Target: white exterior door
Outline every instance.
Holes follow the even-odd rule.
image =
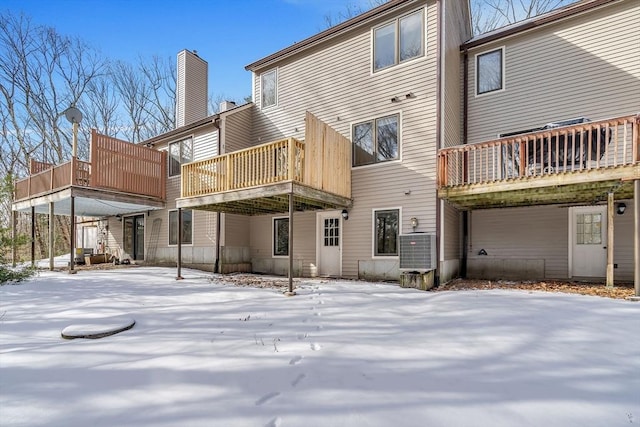
[[[333,276],[337,277],[341,275],[341,251],[342,241],[341,218],[340,212],[317,212],[317,228],[318,232],[317,241],[317,263],[319,276]]]
[[[589,207],[579,207],[571,208],[570,219],[571,223],[572,261],[571,272],[574,277],[606,277],[607,253],[606,247],[607,241],[607,225],[606,206],[591,206]]]

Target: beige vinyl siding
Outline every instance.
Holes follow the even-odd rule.
[[[222,114],[223,153],[228,153],[247,148],[252,145],[252,137],[251,133],[253,112],[256,107],[251,104],[246,107],[235,110],[228,114]]]
[[[287,213],[280,215],[268,215],[254,216],[250,218],[250,235],[251,257],[254,271],[261,272],[273,272],[286,273],[288,266],[288,257],[273,257],[273,218],[288,217]],[[302,268],[302,275],[307,277],[316,275],[316,253],[315,238],[316,216],[314,212],[294,213],[294,264]],[[268,269],[263,268],[270,265]]]
[[[216,129],[212,126],[207,128],[207,132],[203,133],[198,133],[193,136],[193,161],[201,160],[213,157],[218,154],[218,134]]]
[[[640,2],[633,0],[623,0],[590,12],[510,38],[472,49],[469,53],[469,117],[468,126],[470,143],[493,139],[500,133],[541,126],[549,122],[583,116],[593,120],[638,113],[640,109],[640,15]],[[505,46],[505,90],[475,97],[475,67],[474,54]]]
[[[633,200],[627,200],[623,202],[627,205],[626,212],[622,215],[615,214],[614,219],[614,264],[617,264],[617,268],[614,269],[614,277],[615,281],[625,281],[632,282],[634,278],[634,244],[633,237],[634,235]]]
[[[241,215],[229,214],[223,214],[224,218],[224,222],[223,223],[225,228],[223,246],[243,247],[248,247],[250,244],[249,234],[250,224],[250,217]]]
[[[568,208],[553,206],[538,206],[532,207],[479,210],[470,212],[470,222],[469,259],[507,259],[516,260],[520,259],[544,261],[544,278],[568,278]],[[486,256],[477,255],[482,248],[487,252]]]
[[[423,8],[427,19],[425,53],[423,57],[373,73],[371,63],[371,28],[392,19],[380,20],[336,38],[328,45],[315,48],[278,63],[278,106],[255,110],[252,141],[266,142],[289,136],[304,138],[304,112],[308,110],[346,137],[351,139],[351,126],[356,123],[394,114],[399,114],[400,151],[401,161],[387,162],[374,165],[352,168],[352,191],[354,203],[349,212],[349,220],[344,223],[343,258],[343,276],[358,277],[358,264],[360,260],[372,260],[372,209],[402,207],[402,233],[411,232],[409,218],[416,216],[420,223],[417,232],[435,232],[435,218],[436,196],[435,189],[437,40],[436,28],[437,10],[435,2],[415,2],[392,15],[398,17]],[[259,100],[259,74],[273,67],[266,67],[255,74],[254,89]],[[405,99],[405,94],[414,93],[414,98]],[[401,97],[399,102],[391,102],[391,97]]]
[[[192,53],[184,50],[178,53],[177,65],[176,106],[176,126],[179,127],[192,123],[207,116],[207,112],[208,104],[207,100],[208,92],[208,63]]]
[[[469,39],[468,24],[464,21],[468,14],[463,11],[464,2],[452,0],[443,1],[445,21],[443,25],[444,61],[441,65],[444,90],[443,132],[442,147],[448,147],[462,144],[462,97],[456,95],[462,93],[462,57],[460,53],[460,44]]]
[[[460,259],[462,254],[461,251],[460,212],[451,205],[449,203],[443,202],[444,206],[444,235],[446,238],[443,249],[444,255],[444,260],[456,259]]]

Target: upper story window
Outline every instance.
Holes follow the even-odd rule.
[[[275,105],[277,104],[277,69],[274,69],[261,74],[260,80],[261,84],[261,107],[263,108]]]
[[[423,11],[421,10],[378,27],[373,30],[374,45],[373,62],[373,72],[377,71],[424,55],[424,26]]]
[[[399,115],[395,114],[360,123],[353,125],[352,133],[353,149],[352,162],[353,166],[359,166],[399,159],[399,140],[398,129]]]
[[[181,165],[193,161],[193,148],[192,139],[189,138],[184,140],[175,142],[169,144],[169,163],[168,172],[170,177],[175,176],[179,176],[181,173]]]
[[[504,48],[502,47],[497,49],[476,55],[476,95],[479,95],[504,89]]]

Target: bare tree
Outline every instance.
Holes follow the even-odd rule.
[[[574,2],[576,0],[472,0],[472,21],[474,34],[477,35],[499,28],[503,26],[525,20]]]

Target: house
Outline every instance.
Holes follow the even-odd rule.
[[[640,19],[640,6],[632,0],[586,0],[471,39],[468,2],[453,0],[393,0],[246,66],[252,77],[252,103],[238,106],[226,103],[216,115],[206,113],[207,63],[191,51],[178,54],[178,128],[144,142],[144,146],[166,153],[166,198],[161,209],[133,209],[126,215],[107,217],[109,247],[119,247],[134,260],[156,263],[181,263],[222,272],[249,271],[260,273],[398,280],[403,272],[434,271],[440,283],[459,276],[501,278],[576,278],[634,280],[638,283],[638,184],[640,164],[637,115],[640,110],[640,37],[635,29]]]
[[[593,1],[581,2],[472,39],[460,45],[464,61],[464,144],[440,150],[439,196],[463,211],[464,263],[468,277],[535,279],[607,279],[607,283],[618,281],[639,281],[638,238],[639,157],[640,69],[640,3],[633,1]]]

